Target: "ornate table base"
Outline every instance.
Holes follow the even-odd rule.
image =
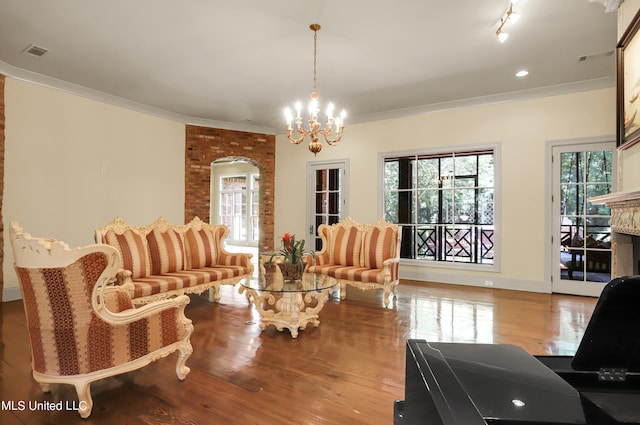
[[[290,330],[292,338],[297,338],[299,329],[305,329],[310,322],[315,328],[320,324],[319,315],[334,287],[302,292],[272,292],[268,290],[260,291],[240,285],[239,293],[246,292],[247,298],[252,300],[254,305],[261,316],[260,329],[264,330],[269,325],[274,325],[279,332],[286,328]]]

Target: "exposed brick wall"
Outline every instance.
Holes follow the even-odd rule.
[[[260,173],[260,231],[259,250],[272,250],[274,246],[274,212],[275,136],[269,135],[188,125],[186,129],[185,164],[185,222],[190,221],[193,217],[198,216],[205,222],[209,222],[210,216],[210,185],[211,163],[221,158],[233,158],[242,159],[252,164],[258,168]]]
[[[0,73],[0,265],[3,264],[4,253],[3,226],[2,207],[3,203],[4,173],[4,162],[5,140],[5,107],[4,94],[5,76]],[[4,279],[2,267],[0,267],[0,303],[2,302],[2,298],[4,282]]]

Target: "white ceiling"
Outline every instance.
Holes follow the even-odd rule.
[[[322,99],[348,111],[347,124],[459,106],[612,86],[615,82],[615,56],[604,53],[614,51],[617,39],[617,13],[607,13],[602,4],[585,0],[520,0],[513,6],[522,18],[509,29],[510,39],[500,45],[495,34],[499,19],[508,8],[508,0],[221,0],[0,0],[0,73],[195,124],[279,134],[283,132],[283,109],[297,99],[306,100],[312,90],[313,34],[308,25],[317,22],[323,26],[318,33],[318,90]],[[31,43],[49,50],[42,58],[22,53]],[[521,68],[531,73],[522,79],[513,76]]]

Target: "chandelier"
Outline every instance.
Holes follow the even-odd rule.
[[[309,117],[308,124],[308,128],[303,128],[301,115],[302,109],[302,105],[299,101],[295,105],[296,114],[295,119],[296,130],[299,137],[294,137],[291,122],[294,118],[290,108],[285,109],[287,138],[294,144],[300,144],[308,134],[311,138],[308,148],[315,155],[322,150],[323,145],[320,139],[321,134],[326,143],[333,146],[339,143],[342,137],[344,128],[344,119],[347,113],[343,110],[339,117],[334,117],[333,113],[334,109],[334,105],[330,102],[326,109],[327,120],[325,128],[322,128],[322,124],[318,121],[318,114],[320,110],[318,99],[319,95],[316,86],[317,82],[316,57],[317,32],[322,27],[318,24],[311,24],[310,29],[314,32],[313,73],[313,90],[310,96],[310,100],[308,108]]]

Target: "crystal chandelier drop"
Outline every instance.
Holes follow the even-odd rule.
[[[285,109],[287,136],[292,143],[300,144],[308,134],[311,140],[308,147],[311,152],[315,155],[322,150],[323,146],[319,136],[322,135],[325,142],[332,146],[338,144],[342,138],[344,127],[344,119],[347,113],[343,110],[339,117],[334,117],[333,113],[334,107],[330,102],[326,110],[327,120],[325,128],[322,128],[322,124],[318,121],[319,106],[318,99],[319,96],[316,85],[317,81],[317,74],[316,67],[317,63],[316,56],[317,32],[322,27],[318,24],[311,24],[310,29],[314,32],[313,75],[313,90],[310,96],[310,100],[308,109],[309,117],[307,129],[303,128],[301,115],[302,109],[302,105],[299,101],[295,105],[296,116],[294,118],[290,108]],[[293,136],[293,129],[291,123],[292,119],[295,119],[296,129],[299,138]]]

